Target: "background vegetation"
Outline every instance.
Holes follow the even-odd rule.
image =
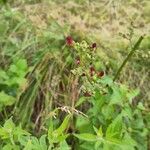
[[[149,69],[150,63],[150,4],[149,0],[107,0],[105,1],[99,0],[22,0],[0,0],[0,86],[0,149],[5,150],[53,150],[67,150],[71,149],[80,150],[128,150],[145,150],[150,149],[150,91],[150,73]],[[117,71],[129,53],[134,50],[134,54],[133,54],[114,81]],[[134,49],[138,40],[142,36],[144,37],[137,47]]]

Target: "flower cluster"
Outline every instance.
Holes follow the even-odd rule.
[[[95,79],[95,77],[98,78],[102,78],[105,74],[106,73],[102,70],[100,71],[96,71],[99,70],[93,66],[95,65],[93,64],[97,56],[95,56],[95,51],[97,47],[97,45],[96,43],[92,43],[90,47],[85,41],[84,41],[80,43],[74,42],[73,38],[71,36],[67,36],[66,39],[66,45],[73,48],[73,52],[75,57],[74,63],[76,67],[76,68],[72,70],[73,74],[76,75],[83,77],[91,78]],[[92,96],[92,92],[91,92],[86,89],[84,92],[84,96],[86,97],[90,97]]]
[[[66,45],[69,46],[73,46],[74,42],[72,37],[71,36],[67,36],[66,39]]]

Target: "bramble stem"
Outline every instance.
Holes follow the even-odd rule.
[[[138,49],[144,37],[145,36],[140,36],[138,40],[135,44],[126,58],[123,62],[119,69],[118,70],[113,80],[114,81],[118,78],[122,70],[128,61],[134,53],[136,49],[137,50]]]

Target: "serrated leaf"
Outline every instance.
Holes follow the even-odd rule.
[[[120,114],[108,127],[106,131],[106,139],[109,139],[120,138],[122,131],[122,117]]]
[[[127,117],[130,119],[132,119],[132,110],[128,104],[122,109],[121,115],[122,113],[122,116]]]
[[[83,140],[91,142],[96,142],[97,140],[97,136],[93,134],[87,133],[83,133],[81,134],[73,134],[74,136],[81,140]]]

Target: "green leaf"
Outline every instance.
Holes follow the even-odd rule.
[[[123,139],[122,143],[127,145],[136,146],[137,144],[135,140],[129,135],[130,134],[126,132]]]
[[[133,116],[132,111],[132,110],[128,104],[126,104],[122,110],[121,114],[123,115],[121,116],[128,117],[130,119],[132,119],[132,114]]]
[[[7,120],[4,125],[4,128],[8,130],[11,130],[15,128],[15,124],[13,123],[12,118],[11,118]]]
[[[13,134],[15,134],[13,135],[18,137],[18,138],[24,135],[30,135],[30,133],[29,133],[25,130],[24,130],[19,126],[14,128],[16,129],[15,130]]]
[[[104,95],[101,94],[98,88],[96,91],[95,89],[95,98],[96,104],[95,104],[97,108],[98,106],[99,111],[100,110],[106,101]]]
[[[89,119],[82,116],[77,116],[76,121],[76,122],[75,126],[78,131],[80,131],[80,133],[83,133],[87,131],[90,133],[91,132],[93,132],[93,127]]]
[[[25,59],[19,59],[16,63],[17,68],[19,68],[21,70],[27,70],[28,66],[27,64],[27,60]]]
[[[112,78],[111,78],[108,76],[104,76],[103,78],[99,80],[99,82],[105,85],[109,85],[109,86],[113,85],[113,81]]]
[[[77,102],[75,105],[75,107],[76,107],[80,106],[83,102],[87,100],[85,97],[81,97]]]
[[[14,128],[15,130],[15,125],[12,120],[12,118],[11,118],[7,120],[6,121],[3,127],[1,128],[0,129],[0,136],[2,139],[6,139],[10,138],[10,133],[12,136],[13,132]]]
[[[103,142],[97,141],[94,146],[95,150],[103,150],[101,149],[100,148],[100,147],[102,143]]]
[[[42,150],[47,150],[47,146],[46,139],[47,135],[42,135],[39,140],[40,144]]]
[[[9,78],[6,72],[2,70],[0,70],[0,83],[3,83],[3,81],[9,79]]]
[[[96,150],[94,149],[95,143],[96,142],[91,142],[85,141],[83,142],[79,145],[77,145],[77,150],[94,150],[92,149]],[[100,150],[102,149],[97,149]]]
[[[32,142],[29,138],[23,150],[32,150],[33,148]]]
[[[12,105],[15,101],[15,98],[7,94],[3,91],[1,92],[0,93],[0,105],[4,106],[8,106]]]
[[[104,149],[108,149],[109,150],[109,149],[116,150],[128,150],[126,149],[130,150],[134,150],[136,145],[136,142],[130,137],[128,133],[126,133],[123,139],[115,139],[117,138],[109,139],[105,140],[104,145]]]
[[[8,143],[1,149],[4,150],[20,150],[20,147],[17,145],[13,145],[9,143]]]
[[[103,133],[102,128],[101,126],[98,130],[97,134],[98,136],[103,137]]]
[[[111,87],[113,92],[111,96],[110,95],[110,100],[109,105],[118,104],[116,105],[121,105],[122,107],[123,103],[122,100],[123,102],[123,98],[120,91],[119,87],[115,86],[113,86]]]
[[[117,138],[119,139],[121,137],[122,131],[122,117],[120,114],[108,127],[106,131],[106,139],[110,139]]]
[[[26,73],[28,67],[26,59],[21,59],[17,60],[14,60],[14,62],[11,66],[10,64],[10,67],[8,71],[8,72],[12,77],[12,73],[19,76],[20,77],[24,77]]]
[[[94,130],[98,136],[99,137],[103,137],[103,133],[102,128],[101,126],[98,130],[97,128],[93,126]]]
[[[53,143],[59,143],[65,141],[65,139],[70,135],[68,134],[62,134],[64,135],[60,135],[58,136],[53,138]]]
[[[62,141],[64,142],[60,142],[60,148],[59,146],[58,150],[70,150],[70,148],[67,143],[66,141]]]
[[[27,143],[30,138],[30,136],[20,136],[18,139],[19,143],[23,146],[26,146]]]
[[[88,133],[85,133],[81,134],[72,134],[79,139],[91,142],[96,142],[97,140],[97,136],[93,134]]]
[[[129,91],[131,92],[127,93],[127,97],[130,103],[132,103],[133,98],[135,98],[139,93],[140,92],[139,89],[135,89],[137,90],[131,90]]]
[[[18,70],[16,65],[12,64],[9,69],[10,72],[17,73]]]
[[[53,135],[58,136],[62,134],[63,134],[64,130],[67,128],[71,115],[67,115],[62,123],[58,129],[54,130]]]
[[[33,149],[40,150],[41,148],[40,149],[40,144],[37,138],[38,137],[31,137],[31,143],[33,144],[31,144],[33,148]]]
[[[103,116],[106,118],[104,119],[109,119],[113,118],[114,112],[114,107],[112,105],[108,105],[106,104],[102,107],[102,111],[101,109]]]

